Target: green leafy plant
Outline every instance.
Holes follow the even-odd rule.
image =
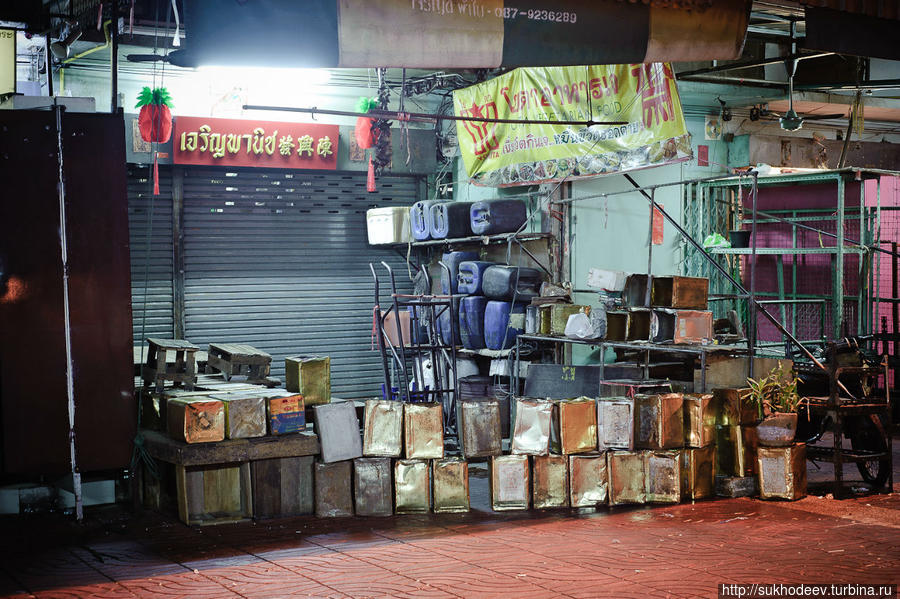
[[[356,107],[356,111],[360,113],[366,113],[373,109],[377,108],[379,103],[377,98],[360,97],[357,103]]]
[[[765,377],[758,379],[747,378],[749,390],[744,399],[762,409],[765,416],[776,413],[797,413],[801,400],[797,390],[799,379],[793,376],[793,372],[786,372],[782,364],[775,367]]]
[[[171,96],[166,88],[156,88],[144,87],[138,96],[138,101],[134,108],[140,108],[149,105],[163,105],[172,108],[173,106]]]

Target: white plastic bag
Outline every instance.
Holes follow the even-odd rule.
[[[586,314],[580,312],[569,316],[564,332],[565,336],[574,339],[589,339],[594,338],[593,330],[590,319]]]

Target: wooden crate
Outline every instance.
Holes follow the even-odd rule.
[[[177,500],[179,517],[185,523],[191,525],[201,525],[244,520],[250,518],[253,512],[252,488],[249,462],[189,467],[176,464],[175,469],[178,492]]]
[[[313,455],[255,460],[250,463],[252,479],[253,501],[253,518],[259,519],[287,517],[314,513]]]

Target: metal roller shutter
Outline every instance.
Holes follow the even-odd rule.
[[[398,272],[398,282],[406,292],[412,290],[402,257],[393,250],[367,245],[365,212],[370,207],[411,205],[416,199],[417,179],[410,177],[384,177],[379,180],[377,193],[367,194],[365,174],[328,174],[262,169],[232,171],[210,168],[188,168],[184,181],[185,213],[185,316],[186,338],[202,347],[212,341],[248,343],[273,355],[272,376],[284,378],[284,357],[301,354],[324,354],[332,357],[332,392],[337,397],[356,398],[380,395],[382,379],[379,355],[371,349],[373,281],[368,264],[385,260]]]
[[[171,172],[162,166],[159,170],[160,196],[153,196],[149,168],[130,165],[128,171],[128,205],[133,325],[134,343],[141,346],[147,337],[173,338],[174,334],[173,289],[173,231],[171,181]],[[152,225],[149,219],[152,200]],[[141,339],[142,322],[146,329]],[[148,230],[150,235],[148,253]],[[145,313],[147,322],[143,322]]]

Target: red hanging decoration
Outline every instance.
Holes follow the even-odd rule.
[[[140,109],[138,121],[142,139],[148,142],[166,143],[170,138],[172,131],[171,98],[166,88],[157,88],[152,90],[148,87],[144,87],[138,98],[138,102],[135,107]]]
[[[153,190],[154,196],[160,195],[159,181],[158,160],[158,153],[155,153],[154,156],[153,175],[154,181],[154,186]]]
[[[375,193],[377,190],[375,180],[375,172],[374,165],[371,155],[369,158],[367,176],[367,192],[371,193]]]

